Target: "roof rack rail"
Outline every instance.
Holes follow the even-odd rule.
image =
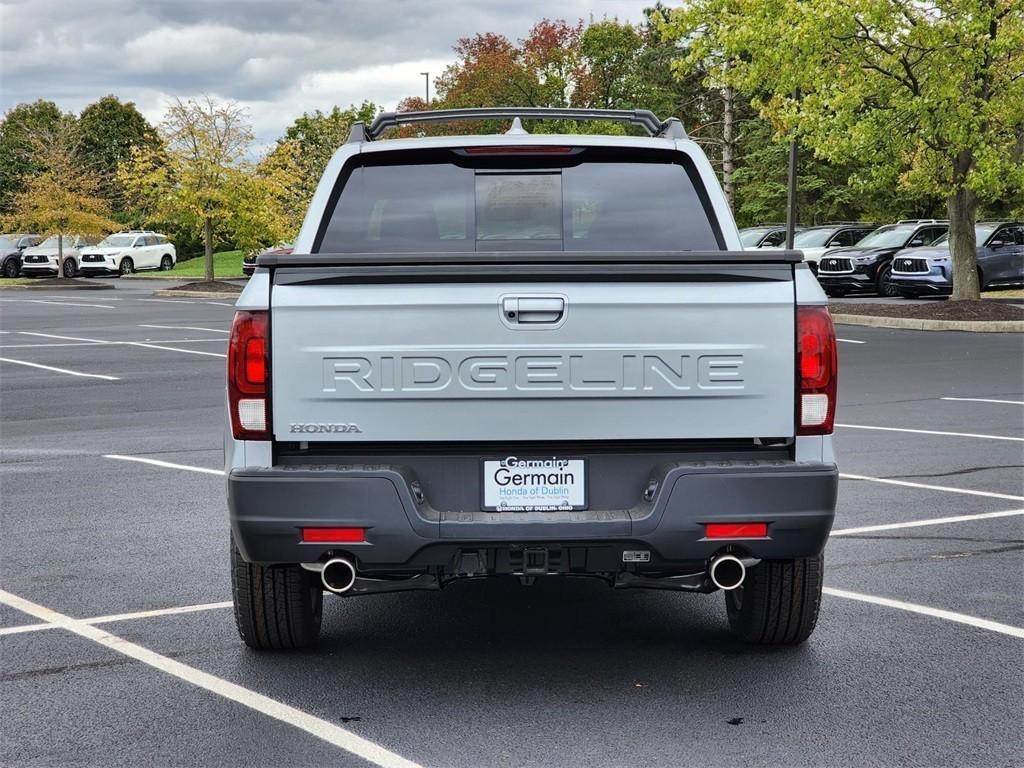
[[[895,222],[898,224],[909,224],[948,223],[950,221],[931,218],[927,218],[923,219],[905,219]]]
[[[647,131],[648,135],[672,139],[684,139],[688,136],[678,118],[659,119],[651,110],[631,110],[519,107],[484,107],[476,108],[403,112],[384,112],[377,116],[369,126],[362,122],[356,122],[352,126],[348,142],[375,141],[386,129],[405,124],[418,124],[444,122],[458,120],[504,119],[560,119],[594,121],[603,120],[623,122],[642,127]]]

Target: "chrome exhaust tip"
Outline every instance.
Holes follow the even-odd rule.
[[[741,586],[745,578],[746,568],[742,560],[732,555],[718,555],[712,559],[708,571],[710,579],[715,586],[723,590],[732,590]]]
[[[340,594],[345,593],[355,585],[356,571],[354,564],[346,558],[333,558],[326,562],[320,572],[322,582],[325,589],[333,593]]]

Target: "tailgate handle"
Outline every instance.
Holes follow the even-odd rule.
[[[535,324],[550,324],[559,322],[563,317],[565,310],[565,300],[561,297],[555,296],[551,297],[506,297],[503,301],[503,312],[504,320],[509,323],[526,325]]]

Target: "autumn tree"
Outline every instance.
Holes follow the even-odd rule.
[[[39,156],[34,138],[56,131],[61,122],[67,119],[53,102],[41,100],[31,104],[20,104],[8,111],[0,122],[0,214],[9,213],[13,210],[15,196],[23,190],[26,179],[45,170],[39,164]]]
[[[676,39],[690,41],[688,57],[706,57],[715,51],[731,64],[717,73],[727,84],[755,95],[754,106],[782,132],[792,131],[821,158],[841,162],[855,159],[862,165],[856,179],[864,185],[896,183],[906,192],[944,197],[948,214],[954,273],[953,300],[979,298],[974,227],[979,207],[987,201],[1003,201],[1024,195],[1024,20],[1018,0],[940,0],[928,4],[903,0],[694,0],[673,13],[669,27]]]
[[[45,236],[54,235],[58,236],[58,277],[64,277],[64,236],[68,234],[99,235],[117,228],[117,224],[109,218],[109,208],[102,196],[98,179],[83,163],[81,157],[81,140],[72,118],[64,118],[51,128],[36,130],[31,137],[32,154],[30,161],[43,170],[29,177],[14,198],[14,212],[6,219],[15,228],[29,230]]]
[[[198,100],[175,100],[169,107],[159,129],[166,149],[144,146],[135,149],[129,162],[121,164],[117,177],[130,199],[145,212],[145,218],[171,220],[201,232],[204,246],[205,280],[214,280],[213,251],[215,233],[218,228],[225,229],[236,211],[232,208],[245,198],[235,191],[241,183],[239,175],[247,172],[245,157],[253,138],[245,110],[233,102],[219,102],[209,96]]]

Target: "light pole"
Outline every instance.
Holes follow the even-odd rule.
[[[426,103],[428,107],[430,103],[430,93],[429,72],[421,72],[420,74],[424,76],[425,78]]]

